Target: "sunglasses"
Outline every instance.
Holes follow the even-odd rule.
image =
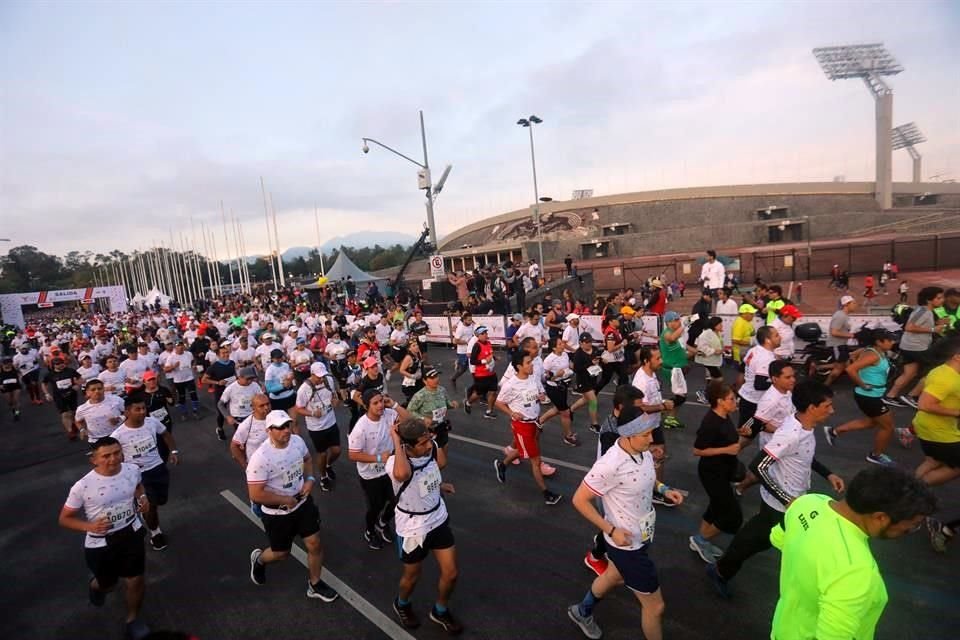
[[[280,431],[287,430],[291,429],[292,425],[291,423],[285,423],[285,424],[278,426],[274,426],[268,427],[268,430],[273,431]]]

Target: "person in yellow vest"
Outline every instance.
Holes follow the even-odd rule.
[[[948,329],[956,329],[960,328],[960,289],[951,288],[944,292],[944,302],[942,306],[936,307],[933,311],[937,319],[948,318]]]

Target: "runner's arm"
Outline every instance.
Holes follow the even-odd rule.
[[[770,472],[771,468],[779,461],[775,457],[771,455],[764,450],[761,450],[750,463],[749,468],[757,477],[763,486],[771,495],[785,506],[795,498],[791,496],[774,481]]]

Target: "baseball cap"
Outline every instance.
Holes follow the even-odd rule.
[[[266,428],[279,427],[291,422],[292,420],[287,412],[282,410],[272,410],[267,415],[265,422]]]
[[[757,313],[757,308],[752,305],[748,303],[745,303],[740,305],[738,309],[738,313],[743,314],[748,313],[753,314]]]
[[[580,319],[580,315],[575,313],[571,313],[567,315],[567,320],[569,321],[574,320],[578,320]]]
[[[667,313],[664,316],[664,322],[670,322],[680,320],[680,314],[673,310],[665,312]]]
[[[237,376],[250,379],[256,378],[256,370],[252,367],[242,367],[237,372]]]
[[[363,360],[362,365],[364,369],[367,369],[376,366],[379,364],[376,358],[371,355]]]
[[[298,337],[296,340],[296,344],[306,344],[306,339],[303,337]]]
[[[488,333],[488,328],[485,326],[480,325],[476,328],[474,332],[477,336]]]
[[[145,381],[151,379],[155,379],[157,378],[157,374],[155,371],[151,370],[146,370],[142,375],[142,379]]]
[[[626,305],[620,308],[620,314],[626,316],[632,316],[636,314],[636,311],[631,307]]]
[[[583,343],[584,342],[592,342],[593,339],[591,334],[587,332],[581,334],[579,338],[579,342]]]
[[[512,319],[514,320],[521,321],[523,320],[523,315],[519,313],[516,313],[512,315]]]
[[[440,371],[432,367],[425,370],[423,374],[423,378],[438,378],[440,375]]]
[[[790,304],[783,307],[780,311],[780,316],[790,316],[798,319],[804,316],[795,305]]]
[[[845,295],[840,298],[840,306],[844,306],[850,303],[855,302],[855,298],[849,295]]]
[[[319,377],[325,377],[328,373],[326,366],[320,362],[315,362],[311,364],[310,370],[310,374]]]
[[[261,340],[273,339],[276,337],[272,334],[270,333],[266,333],[261,336]]]
[[[651,286],[655,287],[656,288],[663,288],[663,284],[661,280],[658,278],[656,278],[651,281]]]
[[[65,364],[65,360],[62,358],[57,357],[52,359],[52,364]]]

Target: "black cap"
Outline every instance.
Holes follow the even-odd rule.
[[[591,334],[589,333],[582,333],[579,338],[579,342],[592,342],[593,339]]]
[[[283,351],[280,349],[275,349],[271,350],[270,355],[271,359],[282,358],[283,356]]]
[[[426,369],[423,373],[423,378],[439,378],[441,372],[435,368],[431,367]]]

